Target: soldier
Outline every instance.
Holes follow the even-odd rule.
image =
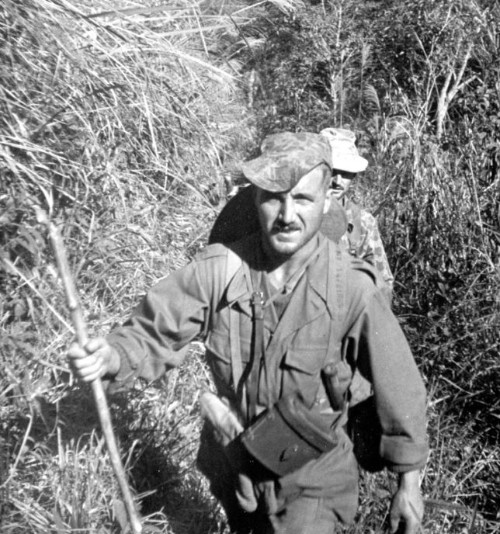
[[[373,265],[385,284],[383,291],[391,303],[394,279],[390,269],[376,220],[372,215],[350,199],[347,194],[357,173],[365,171],[369,161],[359,155],[355,142],[355,134],[351,130],[332,128],[321,129],[320,134],[328,139],[332,149],[333,183],[334,195],[344,208],[347,216],[348,224],[347,230],[342,239],[350,254],[358,258],[363,259]]]
[[[353,258],[319,230],[332,201],[331,179],[332,165],[330,146],[320,134],[286,132],[266,137],[259,157],[241,165],[251,185],[259,224],[258,231],[230,244],[210,244],[192,263],[163,279],[149,291],[127,322],[104,338],[93,339],[83,347],[73,344],[67,356],[79,379],[90,381],[103,376],[119,387],[139,377],[152,381],[182,361],[187,343],[202,338],[218,395],[203,395],[203,411],[214,427],[210,460],[220,478],[211,485],[225,507],[233,533],[332,534],[353,521],[358,499],[358,470],[351,443],[344,429],[348,410],[346,395],[355,369],[372,383],[376,407],[382,431],[380,453],[388,469],[398,474],[399,483],[391,502],[390,518],[393,532],[402,524],[406,534],[418,532],[424,510],[419,485],[419,471],[426,462],[428,451],[425,429],[425,389],[405,337],[378,286],[378,280],[369,264]],[[218,468],[217,462],[225,462],[225,468]]]

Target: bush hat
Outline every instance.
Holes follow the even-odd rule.
[[[359,155],[358,151],[355,144],[355,133],[349,130],[334,128],[327,128],[320,131],[320,135],[327,139],[331,147],[331,152],[332,168],[352,173],[356,173],[364,171],[368,165],[368,161]]]
[[[262,189],[272,192],[279,192],[291,190],[299,181],[305,175],[321,164],[325,164],[332,170],[331,155],[331,150],[327,140],[318,134],[302,132],[300,133],[284,132],[271,135],[265,138],[261,146],[261,156],[241,164],[241,170],[246,178],[254,185]]]

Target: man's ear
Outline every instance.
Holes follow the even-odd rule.
[[[329,211],[331,204],[332,200],[334,197],[334,193],[332,188],[328,188],[327,192],[326,193],[324,206],[323,211],[323,215],[325,215]]]

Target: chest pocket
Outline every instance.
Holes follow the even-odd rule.
[[[336,366],[341,359],[341,343],[344,318],[344,297],[343,288],[345,284],[345,261],[342,256],[341,247],[331,244],[330,255],[332,259],[335,253],[334,261],[330,262],[329,283],[329,290],[331,294],[329,301],[335,306],[331,314],[325,311],[325,316],[320,316],[316,319],[299,330],[290,344],[283,361],[282,367],[283,375],[281,396],[297,391],[301,392],[307,405],[312,406],[318,399],[320,392],[325,366]]]
[[[230,321],[220,321],[209,334],[205,342],[209,365],[213,374],[215,383],[219,391],[225,391],[226,394],[232,396],[234,393],[234,386],[233,381],[235,377],[233,365],[235,356],[232,352],[234,348],[230,342],[235,333],[230,331],[229,327]],[[232,319],[239,321],[239,330],[238,356],[242,366],[244,369],[250,360],[250,354],[251,340],[250,335],[251,329],[250,318],[236,311],[231,311],[227,308],[226,313],[227,316],[236,314],[236,318]]]
[[[297,391],[300,391],[307,405],[312,406],[316,399],[321,379],[321,372],[327,356],[328,347],[319,347],[289,348],[285,356],[282,366],[282,389],[281,396],[287,395]]]
[[[235,394],[235,387],[241,375],[241,368],[250,361],[250,334],[251,330],[250,319],[243,314],[233,310],[227,305],[216,313],[214,318],[215,322],[205,341],[209,365],[213,374],[216,387],[220,394],[233,398]],[[225,278],[221,286],[225,292],[232,278],[243,264],[240,257],[232,250],[228,249],[225,272],[219,273]]]

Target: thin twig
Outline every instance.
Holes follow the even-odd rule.
[[[128,484],[118,449],[112,425],[110,413],[101,379],[99,378],[90,383],[92,390],[100,421],[113,469],[121,490],[133,534],[141,534],[142,528]],[[55,256],[60,275],[64,286],[67,304],[75,331],[77,340],[80,346],[84,347],[88,341],[86,325],[67,259],[64,243],[56,225],[50,221],[45,213],[41,209],[37,209],[37,220],[48,227],[49,236]]]

